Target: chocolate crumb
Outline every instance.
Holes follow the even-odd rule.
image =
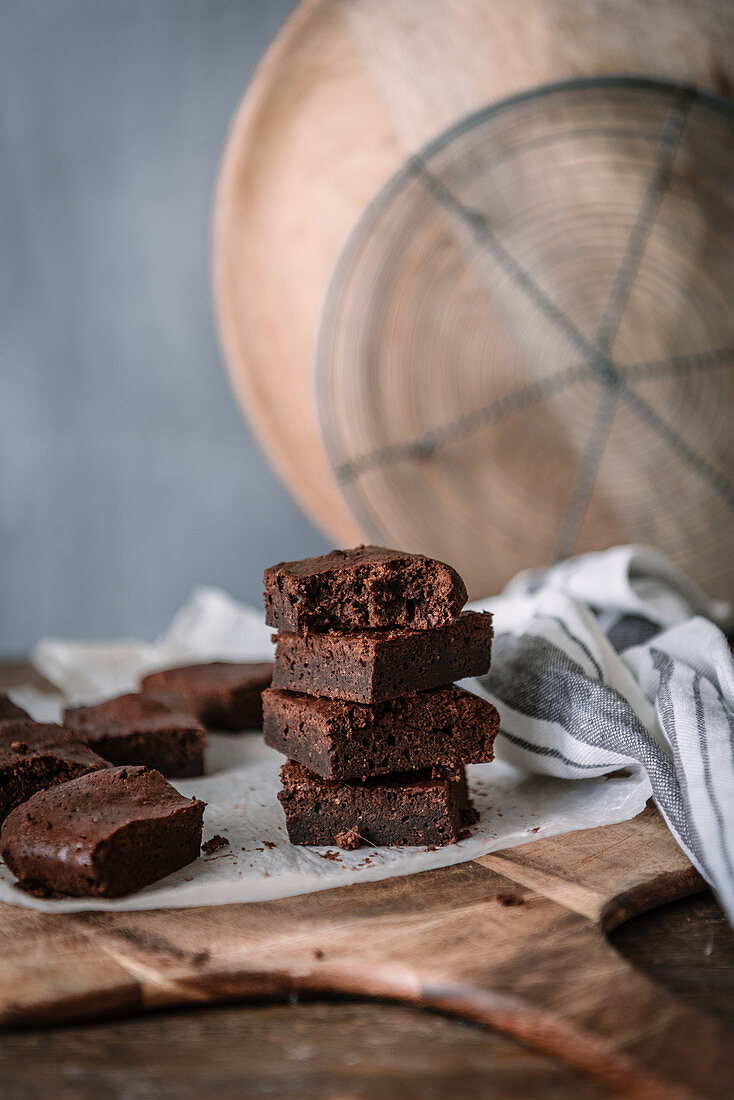
[[[336,833],[335,838],[335,842],[340,849],[347,850],[353,850],[358,848],[360,844],[360,837],[359,832],[355,829],[349,829]]]
[[[229,840],[218,834],[216,834],[203,844],[201,850],[208,855],[226,846],[229,846]]]
[[[524,905],[524,900],[520,895],[509,893],[498,893],[495,897],[496,901],[503,906],[508,907],[514,907]]]
[[[339,861],[340,859],[339,853],[330,850],[324,853],[318,853],[320,857],[326,860],[333,861]]]

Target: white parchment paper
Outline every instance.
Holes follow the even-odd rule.
[[[620,775],[570,781],[523,773],[502,759],[468,768],[469,785],[480,819],[467,839],[447,848],[363,847],[351,853],[334,848],[309,848],[290,845],[277,795],[282,757],[265,746],[259,734],[211,734],[205,777],[173,782],[185,796],[195,795],[207,803],[204,819],[204,840],[218,834],[228,839],[228,845],[133,896],[112,901],[82,899],[46,900],[33,898],[18,890],[9,871],[0,862],[0,901],[49,912],[93,910],[141,910],[262,901],[446,866],[542,837],[625,820],[641,812],[650,793],[649,780],[640,768]],[[47,639],[38,644],[33,656],[34,664],[64,693],[52,697],[27,687],[12,691],[13,698],[39,720],[58,720],[64,699],[73,702],[95,701],[134,688],[142,671],[192,660],[268,658],[272,652],[270,633],[260,613],[236,603],[220,590],[197,589],[162,638],[153,644],[131,641],[112,643],[78,643]]]

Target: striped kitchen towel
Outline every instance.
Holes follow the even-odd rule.
[[[528,571],[515,578],[500,596],[473,605],[494,611],[496,633],[491,672],[471,684],[499,706],[502,722],[497,754],[529,771],[573,779],[634,767],[645,769],[657,805],[681,847],[715,891],[730,920],[734,924],[734,660],[721,627],[731,621],[729,605],[709,600],[658,551],[642,546],[624,546],[567,560],[545,571]]]

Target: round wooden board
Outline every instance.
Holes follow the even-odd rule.
[[[304,0],[271,46],[237,112],[222,161],[214,213],[213,254],[214,297],[224,353],[233,388],[273,466],[302,508],[337,545],[358,542],[366,533],[352,512],[328,461],[315,405],[314,350],[323,301],[335,264],[350,233],[372,198],[412,153],[461,118],[486,105],[546,83],[598,74],[635,74],[688,83],[725,95],[734,88],[734,9],[713,0],[601,0],[591,7],[583,0],[427,0],[418,7],[407,0]],[[486,574],[488,548],[476,540],[452,561],[468,578],[472,596],[502,582]]]

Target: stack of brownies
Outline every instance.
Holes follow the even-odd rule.
[[[463,581],[451,567],[429,558],[368,546],[270,567],[264,575],[267,624],[278,628],[273,687],[263,693],[265,742],[289,757],[281,772],[282,790],[279,794],[292,843],[356,848],[360,843],[438,846],[456,842],[477,819],[469,797],[464,765],[490,761],[500,718],[491,704],[453,685],[454,680],[486,673],[490,664],[492,635],[491,614],[461,611],[468,596]]]

